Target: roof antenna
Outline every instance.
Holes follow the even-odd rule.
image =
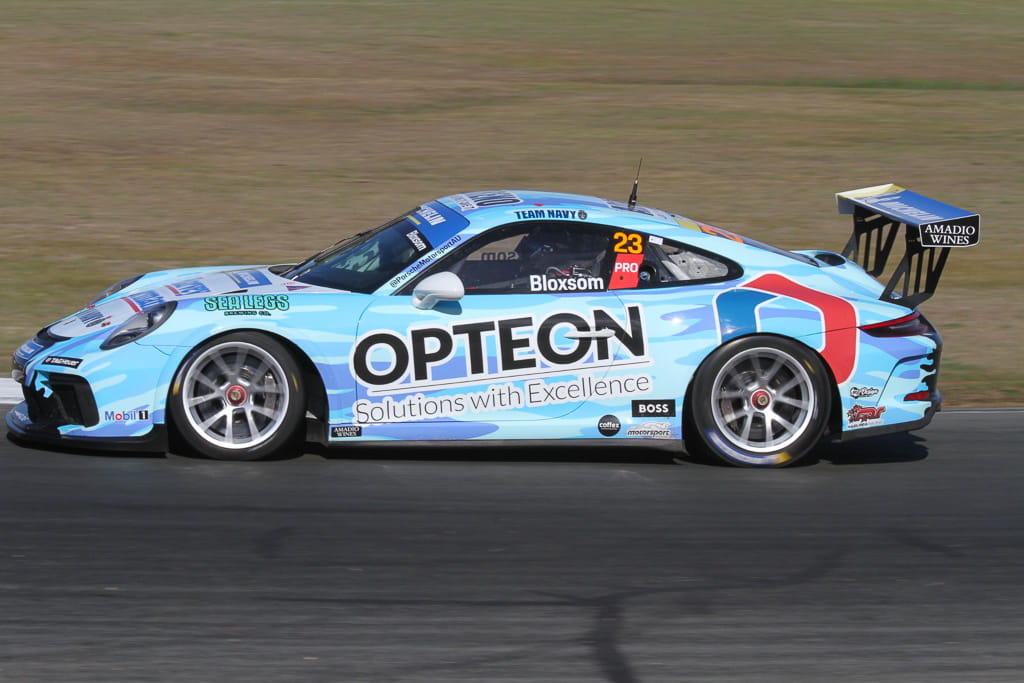
[[[635,208],[637,201],[638,186],[640,170],[642,166],[643,157],[641,157],[638,167],[632,190],[628,200],[628,209],[632,211]]]

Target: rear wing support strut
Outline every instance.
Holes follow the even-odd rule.
[[[880,299],[914,308],[934,294],[952,247],[974,246],[980,239],[980,216],[908,191],[894,185],[881,185],[837,194],[839,213],[853,214],[854,222],[853,232],[842,252],[843,256],[859,264],[872,276],[881,279],[901,228],[904,234],[904,254],[892,273]]]

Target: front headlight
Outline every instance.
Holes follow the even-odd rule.
[[[122,280],[108,287],[104,290],[89,303],[89,305],[93,305],[109,296],[122,290],[138,281],[144,275],[140,274]]]
[[[176,307],[176,302],[171,301],[162,303],[151,308],[140,312],[134,315],[114,330],[101,345],[100,349],[107,350],[115,348],[136,340],[148,334],[157,328],[167,320]]]

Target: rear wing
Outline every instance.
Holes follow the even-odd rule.
[[[842,252],[843,256],[858,263],[872,276],[879,277],[883,273],[901,226],[905,236],[905,253],[889,279],[880,299],[914,308],[933,295],[952,248],[973,246],[980,242],[980,215],[929,198],[895,185],[889,184],[836,193],[839,214],[854,214],[853,233]]]

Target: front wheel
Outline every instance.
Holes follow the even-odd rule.
[[[185,360],[172,385],[169,406],[174,423],[185,442],[201,455],[220,460],[257,460],[281,455],[296,441],[305,410],[302,377],[298,364],[283,345],[268,336],[252,332],[236,332],[211,340],[200,346]]]
[[[827,425],[831,400],[831,381],[821,360],[813,351],[799,343],[785,338],[760,336],[741,338],[726,344],[712,353],[699,369],[695,377],[688,407],[687,448],[715,455],[732,464],[743,466],[777,467],[791,465],[804,456],[818,443]]]

